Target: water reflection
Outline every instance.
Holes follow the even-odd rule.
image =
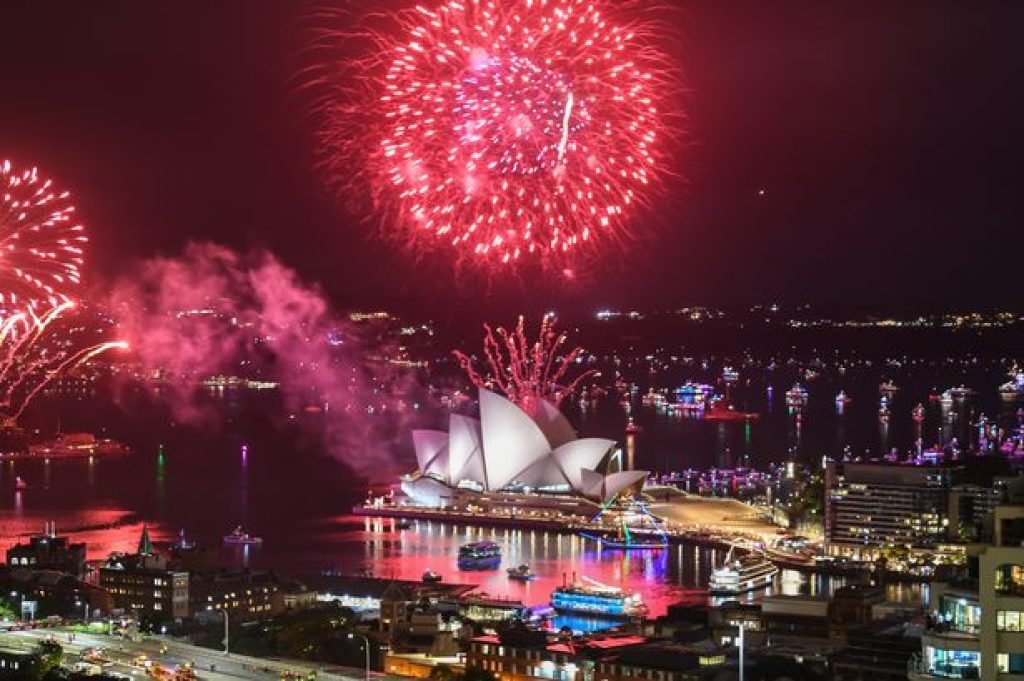
[[[362,528],[352,532],[344,539],[363,544],[363,553],[359,568],[379,576],[418,581],[427,569],[441,573],[447,582],[475,584],[483,593],[520,600],[527,606],[547,605],[553,590],[561,584],[585,578],[641,594],[652,615],[662,615],[670,604],[681,601],[709,601],[705,591],[712,567],[724,560],[723,552],[716,549],[686,545],[675,545],[663,550],[630,552],[601,550],[596,542],[573,535],[563,535],[533,530],[457,527],[426,521],[414,521],[408,529],[402,529],[394,519],[364,519]],[[781,570],[772,587],[734,597],[710,601],[737,600],[753,603],[770,594],[826,596],[847,583],[845,578],[822,575],[808,575],[792,570]],[[455,563],[458,549],[462,544],[486,539],[502,545],[504,568],[494,571],[470,572],[456,570]],[[528,563],[537,576],[532,582],[523,583],[508,579],[504,567]],[[895,585],[890,599],[909,600],[923,596],[919,585]]]

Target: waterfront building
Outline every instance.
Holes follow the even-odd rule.
[[[113,554],[99,570],[99,584],[111,594],[115,607],[154,622],[183,619],[189,617],[189,573],[172,569],[169,565],[166,557],[155,552],[146,527],[144,526],[137,554]]]
[[[949,493],[953,469],[942,467],[864,463],[830,462],[826,469],[825,494],[825,530],[829,551],[836,554],[852,553],[870,557],[880,548],[898,545],[915,548],[932,548],[947,540]]]
[[[190,614],[195,618],[220,617],[220,613],[226,611],[234,622],[257,619],[282,612],[285,608],[284,596],[281,592],[280,584],[273,574],[265,571],[245,571],[208,574],[192,574],[189,583]]]
[[[703,645],[681,644],[634,635],[617,635],[562,638],[551,638],[541,633],[525,632],[521,635],[509,636],[486,635],[471,639],[466,658],[466,667],[483,669],[491,672],[502,681],[635,681],[641,679],[664,681],[702,681],[720,677],[728,667],[727,658],[722,649],[710,644]]]
[[[402,478],[402,490],[415,504],[433,507],[491,506],[500,503],[503,496],[512,496],[511,506],[542,508],[545,504],[561,512],[587,514],[629,489],[641,486],[648,472],[613,470],[611,462],[622,458],[614,441],[600,438],[577,438],[572,426],[556,406],[538,399],[531,415],[512,402],[488,390],[479,389],[480,420],[457,414],[450,414],[448,431],[418,430],[412,433],[418,468],[416,472]]]
[[[27,568],[31,570],[53,570],[79,577],[83,576],[86,558],[86,543],[71,543],[69,537],[57,536],[55,522],[46,522],[43,534],[31,537],[27,543],[19,543],[9,548],[6,553],[7,565],[13,568]]]
[[[932,599],[933,605],[928,630],[922,637],[920,656],[911,667],[910,678],[915,681],[955,678],[966,679],[976,678],[1006,681],[1024,679],[1024,506],[1006,505],[995,508],[993,543],[975,548],[970,561],[977,565],[976,578],[962,583],[935,586]]]

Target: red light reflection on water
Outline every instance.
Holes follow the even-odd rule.
[[[51,510],[35,512],[20,511],[14,515],[0,514],[0,552],[15,544],[27,541],[29,537],[42,534],[46,521],[55,521],[58,535],[70,535],[73,542],[83,542],[87,544],[88,560],[102,560],[114,552],[134,553],[137,549],[144,523],[134,514],[121,508],[92,508],[69,511],[57,511]],[[173,541],[176,535],[160,527],[149,526],[150,538],[155,542]]]
[[[410,529],[398,529],[395,520],[366,518],[359,534],[364,545],[363,566],[377,576],[419,581],[428,568],[441,574],[446,582],[478,585],[480,592],[522,601],[526,606],[549,604],[551,592],[565,580],[585,577],[605,584],[641,594],[652,616],[663,615],[669,605],[684,600],[706,601],[703,585],[712,560],[721,560],[719,551],[680,546],[654,551],[600,551],[596,542],[576,536],[534,530],[458,527],[417,520]],[[457,551],[462,544],[483,540],[495,541],[503,547],[502,568],[490,571],[459,571],[456,566]],[[525,583],[509,579],[505,568],[529,563],[536,576],[534,580]]]

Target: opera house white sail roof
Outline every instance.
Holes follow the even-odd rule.
[[[429,430],[414,430],[413,437],[419,476],[402,487],[413,497],[437,498],[442,488],[464,487],[486,491],[497,491],[510,487],[570,492],[601,502],[609,501],[647,477],[647,471],[623,471],[606,475],[596,471],[616,445],[614,441],[601,438],[577,438],[571,425],[555,405],[541,400],[533,417],[505,398],[491,391],[479,389],[480,421],[457,414],[450,415],[448,432]]]

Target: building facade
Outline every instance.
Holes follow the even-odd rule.
[[[192,575],[189,586],[190,609],[193,616],[199,617],[206,613],[218,615],[223,611],[227,611],[233,620],[246,620],[257,619],[281,612],[285,609],[284,598],[278,581],[271,572],[259,571],[240,571],[242,572],[220,573],[208,575]]]
[[[994,543],[979,548],[974,557],[977,561],[977,580],[958,585],[942,585],[935,588],[932,595],[933,606],[928,629],[922,637],[921,654],[909,672],[912,681],[943,679],[988,679],[1002,681],[1024,681],[1024,547],[1021,529],[1024,525],[1024,506],[999,506],[994,512]]]
[[[826,469],[826,501],[825,530],[830,552],[836,553],[860,553],[870,556],[880,547],[897,545],[915,548],[931,548],[947,540],[949,529],[948,507],[953,469],[944,467],[836,462],[830,462]]]
[[[132,555],[112,555],[99,571],[99,585],[110,593],[114,603],[114,607],[155,622],[183,619],[189,617],[189,573],[170,568],[166,557],[155,553],[146,528],[144,528],[138,552]]]
[[[79,577],[83,576],[86,557],[86,543],[71,543],[68,537],[57,536],[54,522],[47,522],[43,534],[30,538],[27,544],[19,543],[9,548],[6,553],[7,565],[13,568],[27,568],[33,570],[53,570]]]

